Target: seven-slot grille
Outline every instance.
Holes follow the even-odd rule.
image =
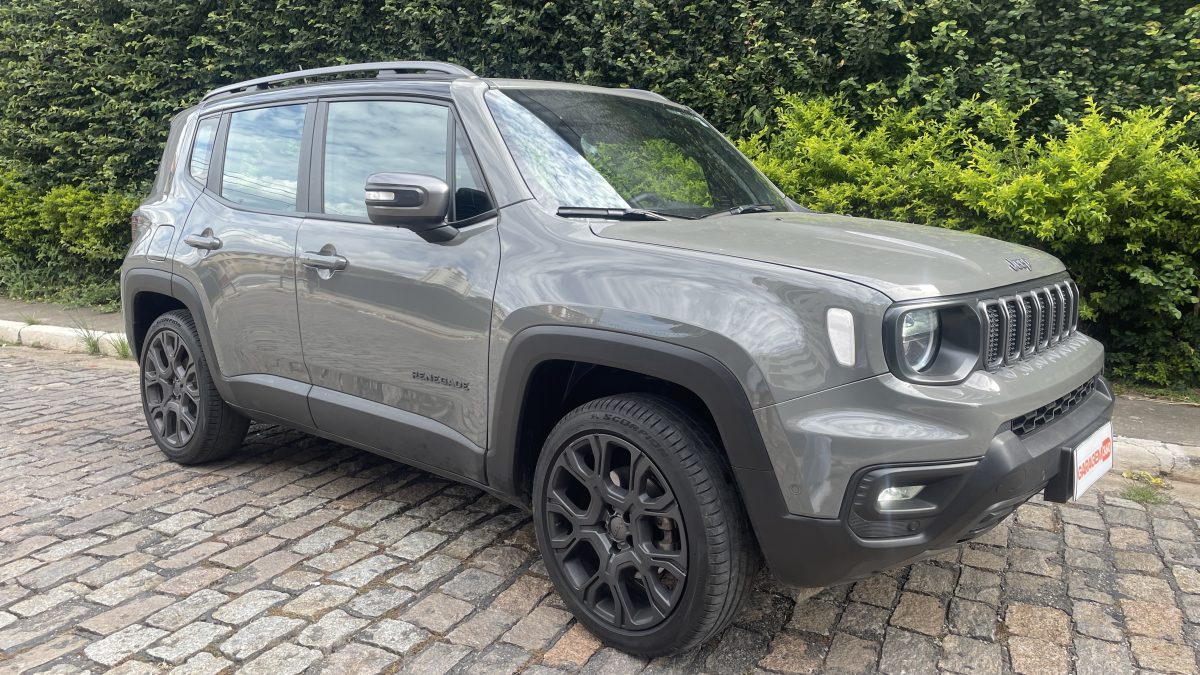
[[[1041,352],[1063,340],[1076,330],[1078,321],[1079,299],[1078,288],[1070,279],[1041,287],[1029,289],[1009,296],[981,301],[982,317],[984,321],[984,361],[987,368],[992,369],[1024,359]]]

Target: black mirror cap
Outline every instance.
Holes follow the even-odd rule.
[[[444,228],[454,230],[446,222],[451,197],[449,185],[444,181],[431,175],[408,173],[375,173],[368,177],[365,186],[365,202],[368,217],[372,223],[402,227],[423,235]]]

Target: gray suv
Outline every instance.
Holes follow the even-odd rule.
[[[863,578],[980,536],[1036,494],[1052,501],[1071,501],[1111,466],[1111,389],[1102,376],[1103,346],[1077,331],[1079,291],[1058,259],[1039,251],[962,232],[807,211],[787,198],[697,113],[651,92],[479,77],[453,64],[393,61],[294,72],[221,87],[174,118],[153,192],[133,215],[133,244],[121,272],[127,331],[140,359],[143,406],[152,436],[169,459],[188,464],[222,458],[240,446],[251,419],[285,425],[420,467],[530,509],[547,571],[567,605],[587,628],[612,646],[640,655],[670,654],[710,638],[730,622],[763,559],[780,581],[814,587]]]

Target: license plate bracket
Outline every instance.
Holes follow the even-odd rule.
[[[1072,501],[1078,501],[1092,485],[1113,468],[1113,446],[1111,422],[1107,422],[1070,450],[1071,468]]]

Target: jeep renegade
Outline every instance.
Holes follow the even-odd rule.
[[[544,565],[566,604],[591,632],[628,653],[659,656],[694,646],[728,625],[762,559],[782,582],[814,587],[863,578],[980,536],[1037,493],[1054,502],[1074,499],[1111,466],[1111,389],[1102,376],[1103,347],[1077,330],[1080,293],[1058,259],[1036,250],[958,231],[812,212],[790,201],[715,129],[692,110],[645,91],[478,77],[458,65],[431,62],[393,62],[317,68],[217,88],[174,118],[152,193],[133,215],[133,242],[121,273],[127,332],[139,358],[143,407],[152,436],[168,459],[187,464],[225,457],[241,444],[251,419],[285,425],[401,461],[530,507]]]

